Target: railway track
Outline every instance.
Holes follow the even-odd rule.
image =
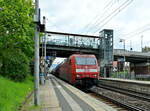
[[[112,87],[111,85],[111,87],[106,85],[104,86],[105,85],[100,85],[99,83],[98,87],[106,89],[117,92],[123,94],[137,98],[142,99],[142,100],[150,102],[150,95],[142,93],[139,93],[134,91],[121,89],[121,88]]]
[[[101,97],[103,102],[103,97],[105,102],[106,100],[111,103],[116,104],[118,106],[125,108],[125,109],[123,109],[119,108],[119,109],[116,107],[117,110],[121,111],[125,111],[126,108],[126,111],[128,110],[129,111],[149,111],[150,109],[150,107],[149,96],[148,99],[144,99],[148,97],[146,95],[142,95],[137,93],[130,92],[121,90],[122,89],[118,89],[111,87],[106,86],[102,85],[104,86],[98,85],[100,86],[91,88],[91,92],[93,92]],[[112,106],[113,108],[113,105]]]
[[[97,99],[98,100],[99,100],[114,108],[118,110],[119,111],[129,111],[127,109],[116,104],[112,102],[108,99],[102,96],[101,96],[98,94],[90,92],[89,94],[88,92],[89,95]]]

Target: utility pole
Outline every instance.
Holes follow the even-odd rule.
[[[132,41],[130,39],[130,51],[132,51]]]
[[[125,78],[125,60],[126,62],[125,57],[125,39],[124,42],[124,80]]]
[[[125,39],[119,39],[121,40],[119,41],[124,43],[124,80],[125,78],[125,60],[126,62],[125,57]]]
[[[47,74],[46,67],[46,28],[45,26],[44,35],[44,57],[45,55],[44,59],[45,63],[44,61],[44,75],[46,79],[46,72]],[[44,15],[43,19],[43,23],[46,27],[46,17]]]
[[[39,17],[40,19],[39,14],[39,0],[35,0],[35,14],[34,18],[35,28],[35,46],[34,61],[34,104],[37,106],[41,105],[40,104],[39,89],[39,24],[40,20]]]
[[[141,51],[142,53],[143,43],[143,34],[141,37]]]
[[[43,52],[44,48],[44,44],[43,46],[44,42],[44,37],[42,37],[42,58],[44,54],[43,55],[44,50]]]
[[[129,62],[129,77],[131,80],[131,62]],[[132,51],[132,41],[130,39],[130,51]]]

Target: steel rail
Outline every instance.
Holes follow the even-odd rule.
[[[130,90],[127,90],[119,88],[106,85],[102,84],[104,85],[100,85],[99,83],[98,87],[99,87],[113,91],[126,95],[131,96],[135,98],[138,98],[143,100],[146,101],[150,102],[150,96],[146,95],[148,94],[140,93]]]
[[[99,93],[96,91],[90,90],[93,92],[101,96],[115,104],[116,104],[127,109],[131,111],[145,111],[143,108],[137,107],[133,105],[120,101],[118,101],[113,98],[106,96],[101,93]],[[98,88],[100,87],[95,87]]]

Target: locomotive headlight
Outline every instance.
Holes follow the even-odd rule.
[[[94,77],[97,77],[97,74],[93,74]]]
[[[80,75],[78,74],[75,76],[78,78],[80,78]]]

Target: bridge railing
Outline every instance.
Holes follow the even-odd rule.
[[[124,50],[120,49],[114,49],[114,53],[115,55],[119,55],[124,56],[125,53],[125,56],[137,56],[146,57],[150,57],[150,53],[146,53],[134,51],[127,51],[127,49],[124,53]]]
[[[85,48],[98,49],[99,45],[99,38],[86,37],[78,36],[67,35],[55,34],[47,34],[46,37],[47,44],[52,45],[63,46],[76,47]]]

